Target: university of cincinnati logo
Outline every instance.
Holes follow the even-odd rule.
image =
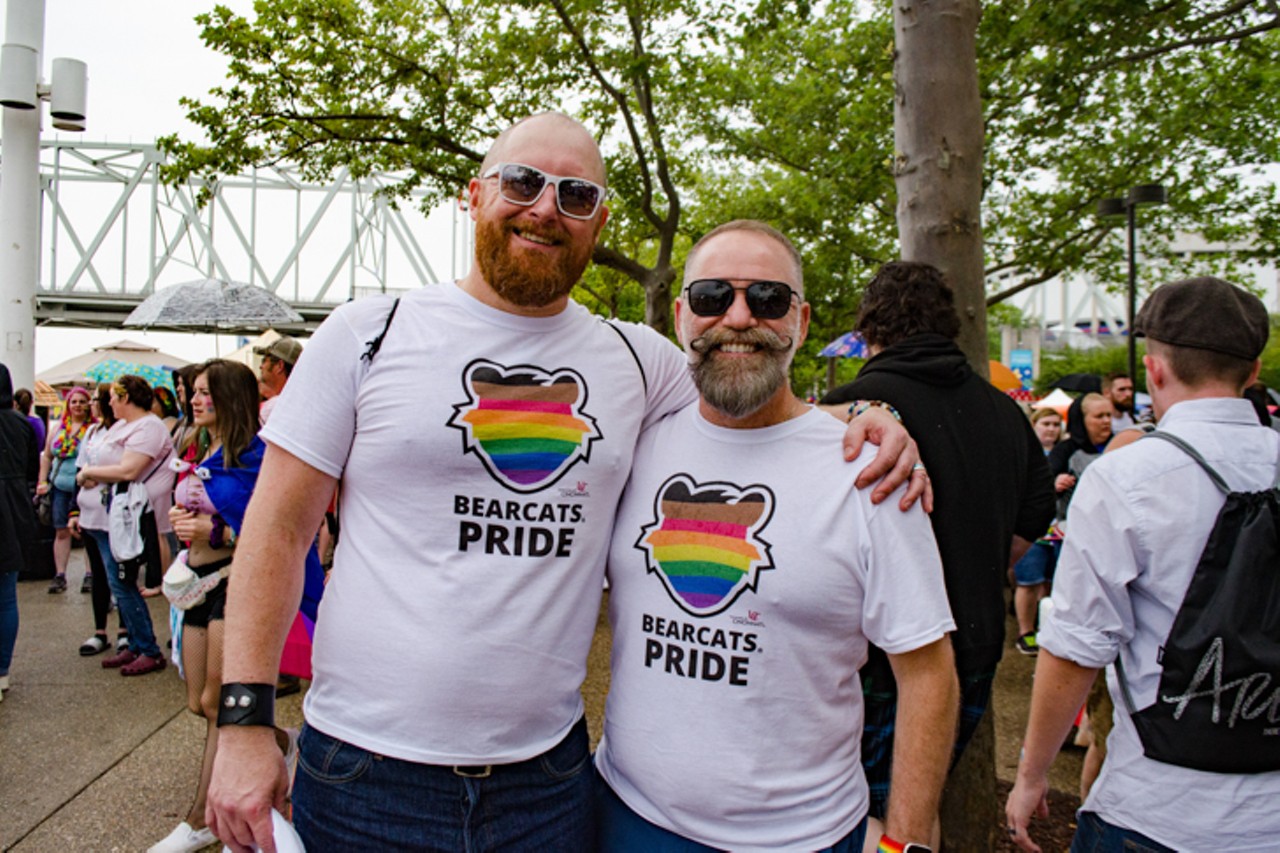
[[[706,617],[725,611],[745,589],[757,590],[760,571],[774,568],[769,554],[770,544],[758,535],[770,520],[774,506],[774,494],[764,485],[738,486],[720,481],[700,485],[688,474],[676,474],[661,485],[655,500],[655,522],[644,527],[635,547],[645,552],[648,570],[660,578],[674,602],[690,615]]]
[[[463,431],[464,452],[475,452],[493,478],[508,488],[521,493],[535,492],[552,485],[580,459],[588,460],[591,443],[601,437],[595,418],[583,411],[587,398],[587,384],[577,372],[564,368],[550,372],[530,365],[508,367],[486,360],[475,360],[464,369],[462,383],[469,401],[454,406],[455,412],[447,424]]]

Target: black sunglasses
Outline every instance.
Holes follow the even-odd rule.
[[[499,183],[499,193],[504,200],[517,205],[530,206],[537,202],[548,185],[554,186],[557,206],[561,214],[574,219],[589,220],[594,216],[604,199],[606,192],[604,187],[582,178],[552,175],[534,167],[516,163],[499,163],[480,175],[482,180],[497,176]]]
[[[689,309],[697,316],[708,317],[720,316],[726,313],[732,305],[737,290],[745,290],[749,310],[756,318],[774,320],[784,317],[790,310],[792,297],[800,298],[799,294],[787,284],[779,281],[755,281],[742,288],[734,287],[729,281],[722,279],[699,279],[685,287]]]

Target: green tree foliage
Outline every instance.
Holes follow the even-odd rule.
[[[1103,377],[1109,374],[1127,372],[1127,348],[1122,346],[1102,346],[1090,349],[1065,348],[1061,350],[1043,352],[1041,358],[1041,372],[1035,383],[1036,393],[1042,395],[1048,393],[1056,381],[1067,375],[1077,373],[1088,373]],[[1138,375],[1135,379],[1135,388],[1140,391],[1145,390],[1145,371],[1141,361],[1145,348],[1140,340],[1138,346]]]
[[[1270,338],[1261,356],[1262,367],[1258,378],[1270,388],[1280,389],[1280,315],[1273,315]]]
[[[535,110],[560,108],[579,116],[599,135],[610,165],[613,214],[581,297],[594,308],[667,328],[672,290],[688,242],[728,217],[747,216],[769,220],[794,238],[804,257],[814,320],[808,354],[851,327],[861,285],[878,264],[897,255],[893,174],[894,39],[888,4],[857,0],[757,0],[749,4],[696,0],[259,0],[250,18],[219,7],[199,17],[207,45],[228,58],[227,84],[185,104],[208,144],[167,138],[172,178],[215,177],[276,159],[299,162],[309,178],[321,180],[336,172],[402,171],[401,191],[422,186],[433,203],[458,195],[498,129]],[[1144,274],[1152,281],[1189,271],[1226,273],[1239,259],[1280,255],[1280,202],[1271,183],[1250,177],[1253,167],[1280,161],[1280,114],[1262,94],[1280,90],[1280,13],[1266,0],[1074,0],[1068,3],[989,0],[979,30],[978,58],[986,127],[984,222],[987,272],[1007,275],[993,301],[1062,272],[1089,271],[1113,282],[1124,278],[1122,233],[1095,215],[1096,201],[1140,183],[1162,181],[1170,190],[1169,206],[1143,210]],[[1159,250],[1175,231],[1199,233],[1214,241],[1246,245],[1227,255],[1178,259]]]

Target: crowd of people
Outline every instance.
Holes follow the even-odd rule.
[[[217,359],[173,371],[174,391],[129,373],[90,389],[77,386],[64,393],[62,413],[40,444],[34,444],[37,432],[20,412],[24,395],[14,394],[6,371],[0,384],[0,397],[7,391],[5,465],[6,545],[30,544],[37,532],[21,523],[32,518],[32,497],[48,504],[47,524],[56,531],[52,551],[56,571],[47,591],[56,595],[67,591],[66,572],[73,538],[83,543],[86,567],[80,590],[92,595],[94,631],[78,650],[85,657],[111,652],[101,663],[127,677],[163,671],[171,660],[178,664],[186,685],[189,709],[207,720],[206,754],[190,812],[172,833],[151,848],[156,853],[198,849],[216,840],[205,824],[205,797],[217,740],[217,705],[221,684],[222,632],[227,586],[237,537],[265,448],[257,434],[269,408],[264,404],[284,387],[276,377],[290,369],[303,348],[293,338],[280,338],[262,350],[263,364],[259,375],[242,363]],[[31,553],[20,548],[6,556],[0,591],[0,663],[6,682],[18,628],[16,598],[10,586]],[[146,498],[135,529],[141,545],[136,554],[123,555],[112,503],[128,501],[130,484],[140,484]],[[322,586],[322,573],[314,551],[308,555],[309,584],[300,607],[314,619]],[[169,639],[156,630],[147,600],[163,589],[172,601]],[[296,752],[296,731],[277,730],[281,752]],[[114,609],[119,628],[112,642],[107,622]],[[37,453],[15,452],[29,436]],[[190,581],[185,588],[175,582],[185,571]]]
[[[178,412],[152,414],[154,391],[132,376],[87,393],[40,445],[19,413],[2,422],[6,507],[25,477],[68,507],[59,529],[86,537],[119,609],[125,643],[103,662],[133,676],[166,667],[146,609],[149,557],[168,567],[162,588],[184,617],[178,650],[191,711],[207,721],[204,760],[190,811],[155,851],[196,850],[218,838],[235,852],[271,846],[274,812],[287,812],[309,850],[909,851],[938,849],[942,787],[988,709],[1012,584],[1020,653],[1039,655],[1026,746],[1006,811],[1008,836],[1028,851],[1047,788],[1044,775],[1103,666],[1116,708],[1108,752],[1081,811],[1075,850],[1267,849],[1279,835],[1280,764],[1264,731],[1280,714],[1280,694],[1255,679],[1239,692],[1229,729],[1198,710],[1222,698],[1162,667],[1160,645],[1209,557],[1198,561],[1224,500],[1274,485],[1280,441],[1240,395],[1254,379],[1270,323],[1259,300],[1220,279],[1190,279],[1157,288],[1138,317],[1157,431],[1134,421],[1132,377],[1115,375],[1060,414],[1023,411],[971,370],[956,342],[960,321],[945,275],[925,263],[889,262],[867,283],[857,324],[872,353],[859,377],[812,407],[791,393],[788,370],[811,320],[799,252],[766,223],[737,220],[708,231],[689,251],[674,314],[678,347],[646,327],[598,318],[570,299],[608,217],[605,166],[594,138],[572,118],[549,112],[517,122],[494,141],[466,194],[477,237],[474,268],[457,282],[341,305],[305,348],[286,339],[265,350],[261,375],[217,359],[176,376]],[[277,729],[273,710],[283,655],[300,606],[316,629],[301,733]],[[613,642],[603,739],[592,756],[579,692],[606,580]],[[117,559],[101,495],[124,500],[123,483],[144,483],[153,515],[141,557]],[[338,539],[322,614],[316,545],[321,534]],[[1244,620],[1217,636],[1219,656],[1259,644]],[[0,676],[8,667],[7,591],[0,583]],[[82,654],[108,649],[106,607],[94,630]],[[70,456],[76,475],[59,500],[58,470]],[[1178,744],[1203,739],[1216,745],[1210,758]],[[1248,559],[1229,570],[1252,579]],[[1262,519],[1268,503],[1244,501]]]

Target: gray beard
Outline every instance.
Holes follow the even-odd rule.
[[[757,412],[787,383],[794,338],[784,340],[768,330],[757,329],[739,333],[710,332],[690,342],[690,366],[693,379],[702,398],[707,404],[730,418],[741,419]],[[714,346],[726,342],[751,342],[763,346],[757,355],[763,356],[763,363],[758,359],[721,358]]]

